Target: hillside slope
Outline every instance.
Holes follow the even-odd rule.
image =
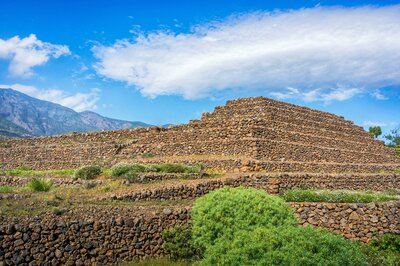
[[[10,89],[0,89],[0,135],[15,137],[41,136],[45,136],[61,134],[71,132],[100,131],[151,126],[142,122],[133,122],[120,120],[104,117],[96,113],[87,111],[79,113],[69,108],[50,102],[37,99],[17,91]]]

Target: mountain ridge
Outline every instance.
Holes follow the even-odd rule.
[[[21,137],[48,136],[62,134],[72,132],[86,132],[110,130],[130,128],[147,127],[151,125],[138,121],[128,121],[105,117],[91,111],[77,112],[71,109],[58,104],[38,99],[27,95],[21,92],[11,89],[0,89],[0,135],[11,137]]]

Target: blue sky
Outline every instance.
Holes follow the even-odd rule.
[[[342,115],[362,126],[379,125],[388,130],[400,124],[400,8],[398,1],[166,1],[14,1],[2,1],[0,11],[0,87],[11,87],[36,97],[65,105],[79,111],[90,109],[108,117],[146,122],[151,124],[184,123],[191,119],[199,118],[201,113],[234,98],[261,95]]]

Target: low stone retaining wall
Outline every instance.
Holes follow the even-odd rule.
[[[165,255],[162,249],[162,231],[167,228],[188,223],[190,207],[173,207],[105,206],[91,206],[86,205],[74,210],[69,211],[60,216],[52,214],[44,214],[40,216],[17,219],[0,217],[0,265],[96,265],[113,264],[122,261]],[[316,203],[289,203],[302,224],[310,224],[314,226],[326,228],[343,235],[347,238],[367,242],[375,235],[389,232],[400,233],[400,202],[388,202],[386,203],[354,204]]]
[[[209,192],[225,186],[230,186],[234,187],[241,186],[251,187],[264,190],[272,194],[277,194],[291,188],[324,189],[337,189],[381,191],[392,189],[396,189],[400,190],[400,175],[396,174],[387,175],[373,174],[369,175],[339,174],[311,174],[284,173],[280,174],[233,174],[227,177],[221,178],[197,180],[193,180],[193,182],[183,182],[176,184],[165,186],[155,186],[149,189],[134,190],[118,194],[110,194],[99,197],[99,200],[107,200],[105,199],[136,201],[157,200],[179,200],[199,197]]]
[[[143,183],[147,182],[158,181],[174,179],[201,179],[203,175],[196,173],[139,173],[137,178],[134,183]]]
[[[0,265],[96,265],[115,264],[124,260],[143,259],[149,257],[159,256],[163,255],[161,233],[164,229],[188,222],[188,208],[171,208],[123,206],[87,206],[67,212],[63,215],[46,214],[36,217],[19,219],[1,218],[0,235]]]
[[[395,202],[373,203],[364,204],[360,203],[351,204],[347,203],[289,203],[294,210],[302,225],[310,225],[327,229],[342,235],[349,239],[365,242],[367,242],[375,236],[385,233],[395,233],[400,234],[400,201]]]

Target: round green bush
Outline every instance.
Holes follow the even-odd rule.
[[[232,237],[234,233],[243,230],[250,231],[257,227],[264,227],[269,228],[279,226],[296,226],[297,222],[289,205],[278,197],[269,195],[265,191],[248,188],[238,187],[240,188],[225,188],[214,191],[196,200],[191,213],[193,229],[193,237],[196,244],[201,248],[205,248],[214,244],[217,239],[223,237],[228,238]]]
[[[146,171],[146,166],[138,164],[117,164],[119,165],[114,165],[111,169],[111,175],[114,177],[119,177],[124,176],[129,172],[137,172],[137,173]]]
[[[366,257],[361,253],[359,245],[340,236],[331,233],[325,230],[319,230],[308,227],[302,227],[283,226],[274,228],[265,228],[259,227],[249,231],[243,230],[236,233],[233,239],[221,238],[212,246],[208,247],[205,254],[205,258],[201,261],[200,265],[297,265],[305,266],[309,265],[352,266],[357,266],[368,265],[366,261]]]
[[[75,178],[78,179],[90,180],[95,178],[103,172],[99,166],[83,166],[75,172]]]

